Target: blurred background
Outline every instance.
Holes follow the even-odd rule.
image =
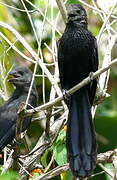
[[[57,49],[57,42],[64,30],[65,25],[55,0],[0,0],[0,21],[10,25],[23,37],[32,48],[34,52],[38,54],[41,59],[52,75],[56,75],[55,79],[59,78],[58,71],[55,73],[57,66],[57,59],[56,55]],[[107,93],[109,93],[111,97],[106,98],[102,103],[98,105],[96,113],[94,120],[97,136],[98,149],[98,153],[107,151],[116,148],[117,142],[117,64],[111,68],[110,77],[108,83]],[[27,60],[26,56],[35,61],[31,54],[19,41],[15,35],[12,32],[0,25],[0,105],[2,105],[9,97],[12,92],[14,87],[11,86],[7,80],[8,78],[7,74],[14,66],[21,65],[28,66],[34,72],[35,63]],[[85,0],[86,3],[94,7],[99,9],[101,13],[90,8],[84,5],[88,15],[89,29],[94,36],[98,37],[99,33],[104,21],[109,12],[116,0]],[[43,104],[51,100],[51,84],[44,72],[38,64],[37,68],[35,78],[39,99],[38,98],[39,105]],[[111,16],[109,19],[110,27],[109,31],[105,28],[101,35],[100,40],[98,44],[99,54],[100,68],[103,62],[108,44],[109,32],[113,35],[117,35],[117,5],[113,12],[114,17]],[[32,149],[38,139],[41,135],[43,131],[45,126],[45,122],[34,121],[31,125],[29,129],[27,138],[29,139],[30,149]],[[107,180],[112,179],[104,173],[90,178],[88,178],[94,180]],[[43,158],[42,164],[45,168],[48,164],[47,159],[51,157],[53,153],[53,148]],[[117,58],[117,38],[115,43],[110,53],[111,53],[112,60]],[[72,177],[70,173],[66,174],[65,173],[61,175],[52,179],[72,180]],[[54,161],[50,169],[57,166],[57,165],[61,165],[60,160],[58,160],[58,155],[55,155]],[[13,179],[14,173],[11,177],[11,175],[1,176],[2,180],[7,180]],[[75,0],[69,0],[64,2],[67,4],[72,3],[82,3]],[[20,53],[11,47],[14,45],[21,53],[23,53],[26,57],[22,57]],[[110,164],[106,164],[106,167],[113,171],[113,166]],[[98,166],[94,173],[102,171]],[[22,152],[26,154],[25,149],[22,148]],[[62,144],[65,138],[63,138],[61,143]],[[54,99],[56,96],[54,94]],[[26,11],[27,8],[28,14]],[[63,154],[60,155],[63,157]],[[11,43],[10,45],[9,40]]]

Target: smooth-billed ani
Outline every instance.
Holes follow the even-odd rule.
[[[85,9],[81,5],[77,4],[72,4],[68,6],[68,21],[64,32],[58,43],[58,61],[60,76],[60,81],[62,89],[68,90],[80,82],[90,74],[98,69],[98,56],[96,40],[94,36],[88,31],[87,26],[87,17]],[[68,160],[73,174],[76,177],[86,177],[90,176],[96,164],[96,155],[97,153],[95,132],[92,120],[91,109],[93,102],[96,90],[97,83],[95,78],[90,84],[85,86],[76,92],[72,95],[71,95],[69,100],[66,100],[67,106],[68,104],[69,112],[67,126],[66,143]]]
[[[2,106],[0,108],[0,151],[8,144],[12,142],[12,141],[15,137],[16,125],[16,121],[18,116],[17,114],[19,107],[19,106],[21,103],[26,101],[30,85],[32,78],[32,74],[30,70],[28,68],[24,67],[18,67],[14,69],[9,73],[9,74],[13,77],[8,80],[15,86],[15,89],[12,95],[8,101]],[[37,93],[35,85],[35,83],[33,83],[33,85],[29,100],[28,102],[31,106],[36,107],[37,105]],[[25,131],[28,127],[29,126],[31,121],[31,117],[26,117],[23,122],[22,129],[22,131]],[[30,108],[29,105],[28,108]]]

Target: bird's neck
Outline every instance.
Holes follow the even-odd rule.
[[[11,100],[16,99],[17,99],[21,96],[28,94],[29,93],[23,90],[25,89],[19,88],[21,89],[16,88],[13,93],[10,99],[13,99]]]
[[[77,21],[69,21],[67,24],[68,29],[69,27],[72,28],[82,28],[86,30],[87,30],[87,23],[85,24],[80,23]]]
[[[28,95],[29,90],[29,86],[27,86],[23,85],[25,86],[20,87],[22,86],[17,86],[13,93],[12,97],[11,98],[13,97],[15,99],[19,98],[19,97],[24,95],[24,96]],[[33,86],[32,88],[31,95],[33,95],[35,91],[35,87]]]

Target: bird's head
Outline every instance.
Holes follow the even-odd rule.
[[[70,4],[67,8],[68,19],[68,23],[71,22],[75,22],[73,23],[78,24],[84,27],[85,28],[87,28],[87,15],[85,9],[79,4]]]
[[[32,78],[32,72],[26,67],[16,67],[16,68],[10,71],[9,74],[9,82],[10,82],[17,87],[18,86],[19,87],[23,87],[24,85],[24,87],[28,85],[29,86],[31,82]]]

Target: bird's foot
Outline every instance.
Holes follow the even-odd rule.
[[[69,101],[71,96],[67,91],[66,89],[63,89],[62,94],[63,92],[63,97],[66,103],[66,100],[68,102]]]
[[[90,72],[89,75],[91,81],[93,81],[94,77],[93,78],[94,74],[93,72]]]

